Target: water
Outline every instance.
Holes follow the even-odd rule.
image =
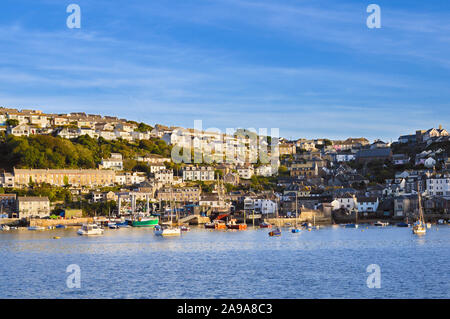
[[[105,230],[105,235],[100,237],[83,237],[76,235],[76,229],[57,230],[36,232],[25,230],[0,232],[0,298],[450,298],[450,276],[448,271],[450,264],[450,226],[433,226],[423,238],[413,235],[410,228],[376,227],[353,229],[326,227],[315,231],[292,234],[286,229],[281,237],[269,237],[267,229],[250,229],[246,231],[214,231],[196,228],[178,238],[163,238],[154,236],[151,229],[131,229]],[[66,287],[67,272],[66,267],[71,264],[78,264],[81,269],[81,289]],[[381,270],[381,289],[368,288],[366,282],[368,275],[366,269],[369,264],[378,264]],[[51,239],[59,235],[62,239]]]

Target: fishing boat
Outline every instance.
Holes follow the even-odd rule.
[[[116,225],[120,228],[126,228],[130,227],[129,221],[127,220],[120,222],[116,222]]]
[[[216,220],[218,219],[214,220],[212,221],[214,222],[207,223],[203,226],[208,229],[217,229],[215,230],[227,229],[227,227],[226,223],[222,220]]]
[[[39,226],[32,226],[28,227],[28,230],[33,231],[38,231],[45,230],[45,227]]]
[[[229,223],[226,224],[226,226],[228,229],[241,230],[245,230],[247,229],[247,225],[242,223],[243,224],[240,224],[236,223],[236,219],[232,218]]]
[[[418,186],[418,195],[419,211],[419,215],[418,219],[416,223],[414,223],[413,228],[412,230],[414,234],[420,235],[424,235],[426,232],[426,227],[423,214],[421,201],[421,197],[419,185]]]
[[[164,226],[157,225],[154,229],[154,234],[158,236],[165,236],[163,237],[170,236],[180,236],[181,234],[181,230],[182,229],[169,226]]]
[[[390,224],[387,222],[376,221],[378,222],[374,223],[374,226],[383,227],[387,226]]]
[[[268,236],[275,237],[281,236],[281,229],[277,227],[277,228],[268,233],[270,235]]]
[[[77,234],[82,235],[103,235],[104,230],[101,228],[96,224],[83,224],[81,228],[77,231]]]
[[[266,222],[262,222],[259,226],[261,228],[271,228],[272,226],[271,224]]]
[[[405,222],[400,222],[395,225],[398,227],[409,227],[409,224]]]
[[[138,218],[132,221],[132,226],[135,227],[155,227],[157,224],[158,226],[159,218],[155,216],[146,217],[140,216],[139,216]]]
[[[347,228],[358,228],[358,224],[354,223],[349,223],[351,224],[346,224],[344,225],[346,229]]]
[[[65,225],[59,224],[54,227],[57,229],[64,229],[67,227]]]

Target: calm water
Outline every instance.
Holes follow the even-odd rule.
[[[443,225],[439,227],[433,226],[423,238],[412,235],[410,228],[385,227],[381,228],[348,229],[327,227],[319,230],[294,234],[284,231],[282,237],[270,238],[267,230],[251,229],[244,231],[213,231],[196,228],[178,238],[161,238],[154,236],[151,229],[130,229],[106,230],[103,237],[83,237],[76,235],[76,229],[36,232],[21,230],[0,233],[0,298],[347,298],[450,298],[450,226]],[[66,287],[66,266],[77,263],[81,269],[81,289],[70,289]],[[367,277],[366,266],[377,263],[381,269],[381,289],[369,289],[366,284]],[[58,240],[52,239],[53,235],[62,237]]]

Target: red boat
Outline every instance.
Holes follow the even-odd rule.
[[[272,228],[272,225],[269,223],[264,222],[260,224],[259,227],[262,228]]]
[[[214,222],[207,223],[205,224],[205,228],[210,229],[215,229],[219,230],[222,229],[226,229],[227,227],[227,226],[224,221],[215,219],[217,220],[212,221]]]
[[[244,230],[248,229],[246,224],[238,224],[236,223],[236,219],[231,219],[229,223],[225,226],[229,229]]]

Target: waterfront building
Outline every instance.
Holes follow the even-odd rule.
[[[379,201],[377,197],[357,197],[357,206],[358,212],[365,213],[372,213],[377,211],[379,205]]]
[[[426,180],[426,190],[428,195],[435,196],[450,197],[450,175],[442,174],[436,174]]]
[[[17,206],[18,218],[22,218],[37,217],[41,218],[46,217],[50,215],[50,200],[46,197],[36,197],[38,196],[30,197],[26,196],[22,197],[20,195],[17,199]]]
[[[108,159],[103,159],[102,158],[101,163],[99,166],[100,169],[108,169],[119,170],[123,170],[123,161],[122,154],[118,153],[111,153],[111,157]]]

